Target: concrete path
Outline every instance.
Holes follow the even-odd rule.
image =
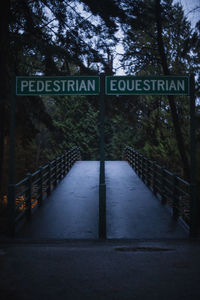
[[[16,234],[16,238],[25,238],[37,240],[68,239],[98,239],[99,201],[99,161],[82,161],[76,163],[65,178],[61,182],[48,199],[45,200],[42,207],[34,214],[31,221],[26,223],[22,229]],[[183,229],[177,223],[173,221],[167,209],[160,204],[159,200],[154,197],[152,193],[137,176],[127,162],[121,161],[107,161],[105,165],[106,172],[107,216],[107,239],[141,239],[186,238],[187,236]]]

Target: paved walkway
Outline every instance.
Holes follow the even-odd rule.
[[[33,216],[31,222],[26,223],[24,227],[16,236],[20,238],[41,239],[98,239],[98,195],[99,173],[99,161],[80,161],[75,164],[67,175],[52,193],[49,198],[45,200],[41,208],[39,208]]]
[[[171,218],[169,212],[160,202],[146,186],[136,174],[126,161],[107,161],[105,167],[106,172],[107,202],[107,234],[108,238],[148,239],[163,238],[182,238],[186,237],[186,233],[180,225]]]
[[[76,163],[67,175],[53,192],[49,198],[44,201],[43,205],[35,214],[30,222],[26,223],[23,229],[17,233],[16,238],[41,239],[98,239],[98,224],[99,192],[98,188],[99,180],[99,161],[82,161]],[[154,197],[152,193],[137,176],[127,162],[121,161],[107,161],[105,165],[106,174],[107,214],[107,239],[135,239],[186,238],[187,236],[185,232],[178,223],[173,221],[167,209]]]

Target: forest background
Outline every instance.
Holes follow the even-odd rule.
[[[16,76],[44,75],[48,76],[87,75],[97,75],[101,73],[115,75],[119,66],[126,75],[195,75],[197,140],[198,173],[200,168],[200,125],[198,116],[200,112],[199,93],[200,76],[199,72],[200,60],[200,20],[193,28],[187,19],[181,5],[170,0],[70,0],[2,0],[0,4],[0,78],[0,188],[1,196],[7,194],[8,178],[9,126],[11,79]],[[159,96],[110,96],[105,99],[106,118],[105,123],[105,144],[106,160],[118,160],[122,158],[122,151],[127,144],[189,181],[190,128],[189,97]],[[83,160],[99,160],[99,100],[97,96],[75,96],[21,97],[16,98],[16,182],[23,178],[28,172],[32,172],[75,145],[79,146]],[[117,54],[119,43],[123,48],[123,53]],[[118,67],[114,64],[117,55]],[[200,5],[195,8],[199,12]]]

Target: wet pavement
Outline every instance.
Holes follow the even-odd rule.
[[[45,200],[41,208],[39,208],[33,216],[31,221],[24,224],[23,228],[16,234],[16,238],[43,239],[89,239],[94,239],[98,238],[98,195],[99,173],[99,161],[78,161],[72,168],[64,179],[59,184],[51,194],[49,198]]]
[[[85,241],[48,241],[8,243],[0,243],[0,294],[1,300],[11,299],[14,300],[33,300],[37,299],[48,300],[104,299],[123,300],[127,299],[146,300],[191,300],[196,300],[200,299],[199,277],[200,271],[200,242],[174,240],[141,241],[137,240],[125,241]]]
[[[16,238],[41,239],[98,239],[99,203],[99,161],[81,161],[76,163],[67,175],[52,193],[50,197],[44,201],[43,206],[37,210],[30,221],[24,224],[23,228],[16,234]],[[105,166],[106,188],[106,212],[107,234],[107,239],[144,239],[167,238],[186,238],[187,234],[179,224],[172,219],[169,212],[152,193],[138,177],[126,161],[106,161]]]
[[[105,165],[105,171],[107,194],[107,237],[110,238],[146,239],[165,238],[186,238],[186,233],[177,222],[172,219],[168,211],[146,186],[136,174],[126,161],[107,161]]]

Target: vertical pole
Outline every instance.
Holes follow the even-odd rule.
[[[51,193],[51,161],[48,165],[48,178],[47,185],[48,183],[47,193],[48,197]]]
[[[165,185],[166,183],[165,178],[166,174],[165,172],[165,168],[166,167],[162,166],[161,171],[161,202],[164,206],[165,205],[167,201],[166,196]]]
[[[15,78],[12,79],[11,87],[11,91],[10,112],[10,139],[9,160],[9,175],[8,196],[8,226],[9,226],[8,230],[9,234],[13,236],[15,233],[15,91],[16,87]]]
[[[190,236],[193,237],[197,234],[198,220],[198,207],[197,203],[196,186],[196,151],[195,130],[195,91],[194,93],[195,88],[194,75],[191,75],[190,78],[190,192],[191,196],[190,213]]]
[[[32,204],[32,175],[29,173],[26,175],[28,179],[27,184],[27,196],[26,194],[27,199],[26,203],[27,205],[26,209],[27,211],[27,218],[30,218],[31,214]]]
[[[179,201],[178,188],[178,184],[177,175],[175,174],[173,174],[173,179],[172,177],[173,183],[173,205],[172,203],[173,209],[173,218],[174,220],[178,220],[179,214]]]
[[[104,139],[104,129],[105,109],[104,99],[105,91],[105,76],[101,74],[100,79],[100,171],[99,192],[99,238],[101,238],[105,239],[106,237],[106,193],[105,174],[105,160]]]
[[[42,205],[43,201],[43,168],[44,167],[40,166],[39,171],[39,191],[38,206],[40,207]]]

